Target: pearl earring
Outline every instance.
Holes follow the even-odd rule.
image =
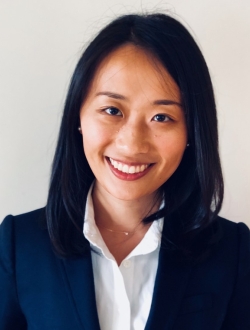
[[[82,132],[82,131],[81,127],[78,127],[78,130],[81,134]]]
[[[190,145],[188,142],[186,146],[189,147]]]

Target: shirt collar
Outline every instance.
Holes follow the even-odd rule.
[[[92,248],[103,255],[108,259],[114,260],[114,258],[108,249],[105,243],[95,222],[94,214],[94,210],[92,197],[93,183],[90,188],[87,196],[85,212],[83,232],[85,237],[90,243]],[[134,256],[147,254],[152,252],[157,249],[160,244],[161,237],[164,219],[162,217],[161,219],[154,221],[139,244],[135,248],[125,259],[127,259]],[[161,209],[164,205],[163,201],[160,207]]]

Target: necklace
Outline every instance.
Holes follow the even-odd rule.
[[[137,224],[133,231],[119,231],[113,230],[109,228],[108,228],[105,226],[98,224],[97,226],[105,229],[110,232],[116,233],[119,234],[123,234],[127,236],[130,235],[134,234],[137,230],[136,228],[140,226],[139,225],[142,223],[140,222],[141,223]]]

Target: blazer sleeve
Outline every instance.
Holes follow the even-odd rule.
[[[27,329],[27,325],[19,304],[18,296],[15,278],[15,239],[14,220],[14,216],[7,216],[4,220],[0,226],[0,330],[8,330],[12,329],[25,330]]]
[[[247,226],[242,223],[238,223],[239,243],[238,247],[239,251],[238,268],[238,272],[234,290],[232,297],[229,304],[227,314],[223,325],[222,330],[250,330],[250,232]]]

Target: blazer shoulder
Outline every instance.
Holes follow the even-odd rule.
[[[0,226],[0,247],[2,251],[8,249],[12,251],[14,247],[18,247],[22,251],[26,247],[28,248],[32,246],[36,246],[40,244],[48,244],[49,240],[49,236],[46,227],[46,223],[45,208],[41,208],[33,211],[15,216],[11,215],[6,216]]]
[[[9,215],[5,217],[0,226],[0,230],[3,231],[9,231],[11,228],[16,227],[23,226],[26,228],[34,229],[34,226],[46,227],[46,224],[45,207],[42,208],[38,209],[29,212],[14,216],[15,215]]]
[[[225,248],[226,254],[231,261],[235,258],[235,266],[236,270],[234,283],[234,287],[228,307],[227,314],[222,329],[250,329],[250,316],[249,312],[250,300],[250,231],[248,227],[245,223],[237,223],[221,218],[219,218],[224,235],[223,240],[223,244]]]
[[[8,215],[4,218],[3,223],[9,221],[11,221],[11,219],[14,219],[18,221],[22,221],[26,222],[33,221],[36,219],[38,219],[45,216],[45,207],[43,207],[32,211],[17,215]]]
[[[249,243],[250,237],[250,232],[249,228],[245,223],[241,222],[237,223],[219,216],[217,220],[222,230],[223,234],[224,237],[228,239],[229,238],[233,238],[231,237],[237,238],[244,241],[248,241]]]
[[[250,231],[248,227],[245,223],[236,223],[220,217],[218,220],[221,226],[223,234],[222,243],[227,253],[232,252],[231,258],[233,254],[237,254],[238,264],[238,272],[242,274],[248,273],[249,279],[250,281]],[[250,288],[250,283],[249,286]]]
[[[243,227],[249,230],[249,228],[246,224],[242,222],[238,222],[238,223],[233,221],[220,216],[218,216],[217,219],[224,227],[232,230],[234,227],[234,229],[238,227],[238,226]]]

